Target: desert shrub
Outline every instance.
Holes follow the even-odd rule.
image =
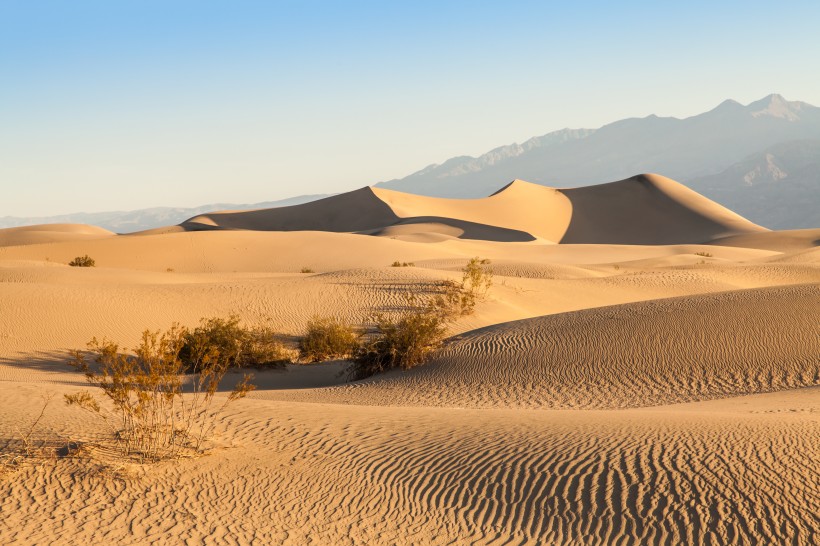
[[[299,340],[299,350],[301,358],[314,362],[337,358],[345,358],[355,353],[359,344],[359,336],[352,326],[338,319],[330,317],[313,317],[307,324],[305,335]]]
[[[405,297],[405,304],[399,314],[389,315],[382,313],[375,315],[375,329],[359,347],[346,371],[351,380],[362,379],[394,368],[409,369],[425,362],[433,352],[441,346],[446,335],[450,323],[466,313],[464,306],[465,301],[459,284],[454,282],[444,282],[435,286],[431,295],[425,298],[410,294]]]
[[[210,435],[220,413],[228,403],[243,397],[254,388],[248,375],[235,386],[221,405],[213,407],[216,392],[228,368],[228,359],[221,354],[217,346],[211,346],[208,351],[200,355],[196,365],[196,375],[191,382],[193,393],[183,396],[183,373],[185,365],[178,355],[186,340],[186,329],[174,325],[165,333],[145,331],[133,355],[120,352],[118,345],[110,341],[94,339],[87,345],[97,365],[92,369],[82,352],[76,351],[72,366],[84,373],[89,384],[99,388],[111,404],[111,409],[104,408],[96,397],[87,391],[65,396],[66,404],[78,406],[98,416],[109,428],[118,453],[127,458],[148,463],[202,452],[202,442]]]
[[[706,252],[696,252],[695,255],[705,257],[712,257],[714,256],[710,253]]]
[[[493,272],[490,266],[490,260],[475,257],[470,259],[464,268],[462,269],[463,275],[461,286],[462,290],[470,294],[473,299],[480,301],[484,299],[492,286],[493,278]]]
[[[74,258],[68,265],[74,267],[95,267],[95,260],[87,255],[83,256],[79,256]]]
[[[367,342],[361,345],[347,371],[349,377],[353,380],[362,379],[393,368],[409,369],[423,363],[441,344],[447,332],[447,321],[444,316],[432,309],[407,311],[397,318],[389,318],[383,315],[376,318],[376,331]]]
[[[307,274],[316,272],[312,269],[307,267],[303,267],[300,271],[300,273]]]
[[[489,266],[490,260],[475,257],[469,260],[462,270],[462,282],[444,281],[438,284],[430,304],[437,313],[451,315],[453,319],[472,314],[477,303],[485,299],[492,285],[493,279],[493,272]]]
[[[194,371],[198,362],[206,355],[214,351],[218,353],[220,359],[224,360],[227,367],[236,366],[245,345],[246,331],[240,324],[240,320],[238,316],[233,315],[227,318],[214,317],[201,319],[199,326],[182,334],[182,342],[178,354],[187,371]]]
[[[415,264],[412,262],[406,262],[394,261],[391,265],[391,267],[415,267]]]
[[[245,341],[236,364],[241,367],[270,368],[282,368],[296,359],[298,352],[288,347],[274,330],[268,326],[256,326],[245,330]]]
[[[291,361],[293,356],[273,330],[269,326],[247,327],[241,325],[239,317],[233,315],[227,318],[212,317],[202,319],[199,326],[192,330],[184,332],[183,343],[179,351],[179,358],[184,363],[186,371],[195,373],[199,362],[205,357],[215,351],[219,354],[219,358],[224,360],[227,367],[283,367],[286,363]]]
[[[476,303],[485,298],[492,284],[493,274],[489,267],[490,261],[476,257],[470,260],[462,270],[462,282],[444,281],[436,284],[427,296],[408,295],[403,309],[395,316],[376,314],[374,331],[360,347],[347,370],[348,377],[354,381],[394,368],[409,369],[425,362],[443,343],[450,324],[459,318],[473,313]]]

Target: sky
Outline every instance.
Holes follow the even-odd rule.
[[[0,0],[0,216],[32,216],[216,203],[254,203],[305,194],[342,192],[406,175],[454,156],[471,155],[566,127],[595,128],[619,119],[651,115],[684,117],[707,111],[729,97],[745,104],[773,93],[819,105],[820,2],[664,2],[382,1],[374,2],[155,0]]]

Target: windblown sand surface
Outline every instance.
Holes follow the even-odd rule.
[[[70,456],[31,461],[0,482],[0,543],[5,544],[250,544],[508,544],[747,543],[816,544],[820,535],[820,231],[769,232],[654,174],[595,188],[558,191],[517,181],[487,199],[459,201],[419,197],[368,188],[319,202],[285,209],[203,215],[174,228],[125,237],[83,226],[37,226],[0,232],[0,440],[12,438],[42,409],[41,395],[55,395],[35,436],[55,445],[88,440],[103,432],[88,415],[62,405],[61,396],[84,388],[83,378],[66,368],[67,353],[98,335],[133,347],[144,328],[166,328],[176,321],[193,327],[201,317],[237,313],[251,324],[267,319],[284,335],[297,336],[313,314],[334,315],[366,325],[374,312],[396,310],[407,292],[423,292],[442,279],[457,279],[466,260],[476,255],[492,259],[496,278],[488,300],[454,326],[453,338],[426,366],[347,384],[339,374],[346,364],[338,362],[257,373],[258,391],[229,408],[206,457],[149,467],[110,468]],[[66,262],[85,253],[97,260],[96,268],[70,268]],[[416,267],[389,268],[393,261],[414,262]]]

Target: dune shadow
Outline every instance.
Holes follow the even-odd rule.
[[[399,232],[394,233],[396,228],[416,225],[431,224],[452,228],[452,233],[442,232],[443,235],[449,235],[461,239],[480,240],[492,242],[530,242],[537,239],[529,233],[518,230],[446,217],[432,216],[418,216],[399,220],[392,224],[376,229],[357,232],[361,234],[388,237],[403,234]],[[422,230],[416,233],[424,233]]]
[[[280,367],[265,367],[229,368],[219,386],[216,392],[230,392],[243,378],[246,373],[253,375],[253,383],[257,390],[290,390],[333,386],[346,383],[343,371],[347,364],[344,360],[308,364],[290,364]],[[31,382],[31,371],[43,376],[34,378],[36,382],[43,382],[81,387],[90,387],[83,373],[76,371],[67,364],[73,359],[69,350],[61,351],[41,351],[16,358],[6,357],[0,359],[0,366],[7,366],[13,369],[0,376],[0,381]],[[185,374],[182,378],[183,392],[192,393],[197,374]],[[90,365],[95,367],[91,353],[85,353]]]

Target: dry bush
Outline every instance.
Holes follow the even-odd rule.
[[[476,257],[470,260],[463,269],[461,282],[445,281],[437,284],[431,294],[425,298],[408,294],[404,308],[395,318],[379,313],[375,319],[375,331],[359,349],[347,371],[348,376],[355,381],[394,368],[409,369],[425,362],[433,352],[441,346],[451,323],[461,317],[472,313],[477,302],[484,300],[492,284],[493,273],[489,267],[490,261]]]
[[[706,252],[698,252],[694,253],[697,256],[708,257],[712,257],[714,256],[710,253]]]
[[[292,360],[294,355],[286,347],[274,331],[268,326],[246,327],[241,324],[238,316],[232,315],[225,319],[217,317],[201,319],[199,327],[184,333],[184,341],[179,352],[179,357],[185,365],[186,371],[194,371],[197,362],[210,352],[216,349],[229,367],[283,367]]]
[[[476,302],[483,301],[486,297],[492,285],[493,279],[493,273],[489,259],[482,259],[478,257],[474,257],[468,261],[466,265],[462,270],[463,275],[460,289],[471,300],[470,313]]]
[[[312,269],[308,267],[303,267],[300,271],[300,273],[307,274],[313,273],[316,272]]]
[[[270,369],[271,368],[283,368],[288,364],[293,362],[298,356],[298,351],[288,347],[284,342],[279,334],[274,331],[270,326],[263,325],[245,329],[245,338],[243,348],[237,361],[238,366]]]
[[[193,370],[195,375],[191,381],[192,394],[183,395],[183,374],[185,365],[178,355],[186,340],[187,330],[175,325],[164,333],[145,331],[133,355],[120,352],[118,345],[110,341],[93,339],[88,346],[97,365],[92,368],[81,351],[77,351],[72,366],[85,373],[88,383],[100,389],[111,405],[111,409],[104,407],[96,397],[87,391],[65,396],[67,405],[76,405],[98,416],[109,427],[119,455],[142,462],[154,462],[202,452],[202,442],[210,435],[220,413],[227,404],[243,397],[254,388],[248,375],[236,385],[221,405],[214,407],[215,396],[220,383],[229,367],[231,355],[223,354],[218,346],[212,345],[208,350],[196,354]]]
[[[444,281],[438,284],[433,296],[432,302],[428,303],[428,307],[432,307],[436,312],[447,315],[453,320],[459,317],[472,314],[477,303],[485,300],[493,281],[493,272],[489,266],[490,260],[476,257],[469,260],[462,270],[462,279],[460,283],[455,281]]]
[[[340,358],[347,358],[358,350],[360,336],[351,325],[341,320],[330,317],[317,317],[312,318],[307,325],[305,335],[299,340],[299,349],[300,357],[311,362]]]
[[[79,256],[74,258],[68,265],[74,267],[95,267],[95,260],[87,255],[83,256]]]
[[[444,315],[431,309],[429,310],[413,310],[402,313],[398,318],[391,318],[381,315],[376,318],[376,332],[367,342],[361,345],[347,371],[349,378],[353,380],[361,379],[395,368],[408,369],[423,363],[441,344],[447,332],[447,321]]]
[[[42,442],[35,442],[33,436],[41,421],[51,401],[53,394],[43,395],[43,405],[37,417],[31,422],[29,426],[23,429],[17,429],[14,437],[5,441],[5,443],[0,450],[0,478],[8,475],[19,469],[22,464],[41,454],[46,450]]]
[[[406,262],[394,261],[391,265],[391,267],[415,267],[415,264],[412,262]]]

